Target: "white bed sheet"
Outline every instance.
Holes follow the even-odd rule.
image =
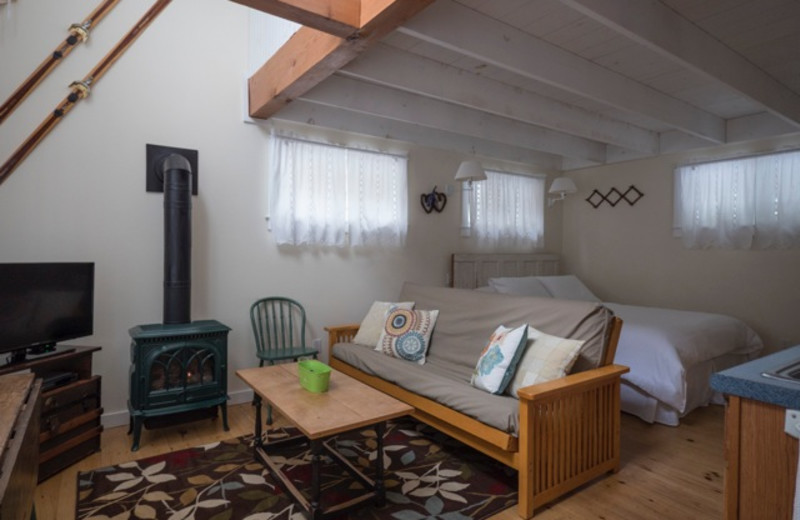
[[[715,401],[709,386],[711,373],[753,358],[763,349],[763,343],[756,333],[742,321],[726,315],[610,303],[605,303],[624,321],[614,362],[632,368],[623,378],[624,384],[629,387],[623,400],[623,410],[637,415],[650,422],[656,421],[674,425],[680,417],[697,407]],[[642,400],[636,393],[642,393],[656,400],[654,411],[647,412]]]

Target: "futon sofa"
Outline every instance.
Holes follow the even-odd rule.
[[[330,366],[414,406],[414,417],[519,471],[518,514],[529,519],[538,507],[605,473],[617,471],[619,464],[620,402],[620,375],[628,371],[627,367],[613,365],[613,358],[622,323],[609,309],[598,303],[517,296],[406,283],[396,301],[413,302],[417,310],[439,310],[424,364],[419,364],[387,355],[371,346],[352,343],[360,325],[328,326]],[[570,374],[559,379],[522,388],[513,396],[492,394],[471,385],[471,376],[491,334],[501,324],[509,328],[527,324],[549,335],[585,341]]]

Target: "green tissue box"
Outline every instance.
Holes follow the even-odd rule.
[[[328,365],[316,360],[304,360],[297,363],[298,367],[300,383],[302,387],[311,392],[316,393],[327,392],[330,378],[331,369]]]

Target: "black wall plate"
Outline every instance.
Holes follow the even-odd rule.
[[[146,192],[163,192],[163,178],[161,170],[161,164],[166,157],[173,153],[181,155],[187,159],[191,165],[192,181],[192,194],[196,196],[198,193],[198,181],[199,177],[198,166],[198,151],[194,150],[150,144],[146,144]]]

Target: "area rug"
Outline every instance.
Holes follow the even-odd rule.
[[[253,456],[251,435],[80,473],[78,473],[76,519],[83,520],[136,519],[191,520],[301,520],[306,518],[301,510]],[[461,520],[486,518],[516,503],[517,476],[515,471],[409,417],[387,423],[384,444],[386,505],[380,508],[369,505],[349,514],[349,518],[415,520],[434,518]],[[372,477],[377,444],[374,428],[340,435],[333,441],[336,449],[368,475]],[[326,460],[322,470],[322,506],[343,502],[364,490],[334,461]],[[302,446],[282,450],[277,458],[287,476],[306,493],[310,486],[310,455]],[[268,439],[283,438],[295,432],[290,429],[276,429],[268,432]]]

